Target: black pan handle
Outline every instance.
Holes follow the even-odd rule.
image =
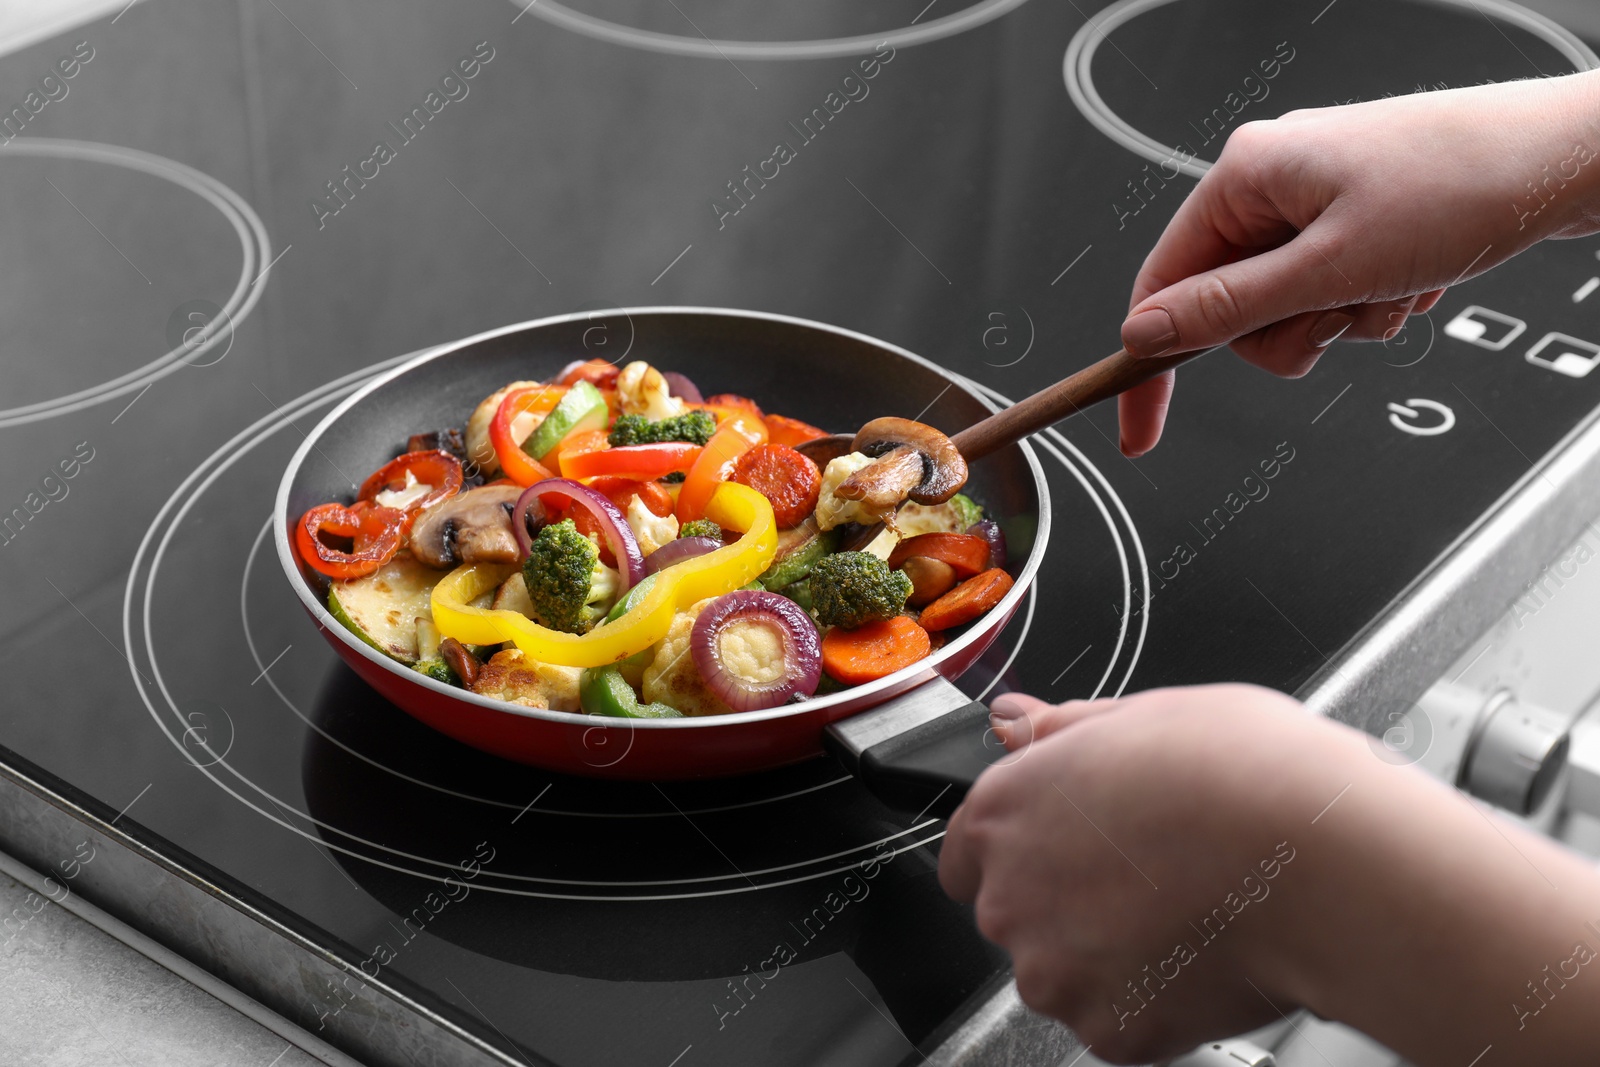
[[[965,797],[979,774],[1008,753],[990,727],[987,706],[971,699],[941,676],[885,703],[830,725],[825,732],[824,745],[884,803],[899,810],[948,817]]]

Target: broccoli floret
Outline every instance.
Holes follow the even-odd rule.
[[[653,422],[639,414],[624,414],[617,419],[608,437],[609,443],[614,446],[638,445],[669,442],[686,442],[703,446],[708,442],[715,429],[715,418],[709,411],[695,410]]]
[[[549,628],[576,634],[586,633],[604,617],[606,602],[616,594],[615,572],[601,564],[597,544],[578,531],[571,518],[543,527],[532,543],[523,571],[534,620]]]
[[[723,535],[721,526],[712,520],[703,518],[689,521],[680,526],[678,537],[709,537],[722,540]]]
[[[819,623],[851,629],[900,614],[912,589],[911,579],[901,571],[891,570],[883,560],[868,552],[846,551],[826,556],[815,564],[809,576],[810,591],[814,613]]]
[[[446,661],[441,658],[435,658],[417,662],[412,669],[444,684],[460,687],[461,682],[459,677]]]

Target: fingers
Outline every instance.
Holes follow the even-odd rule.
[[[1183,279],[1138,303],[1123,325],[1122,340],[1129,352],[1142,358],[1177,352],[1202,350],[1227,343],[1323,305],[1324,294],[1349,289],[1349,284],[1316,247],[1316,226],[1281,246]]]
[[[1251,192],[1239,201],[1240,189],[1231,168],[1218,163],[1182,203],[1142,265],[1134,285],[1130,309],[1145,303],[1151,296],[1184,280],[1225,265],[1257,250],[1276,246],[1294,238],[1296,231],[1270,203]]]
[[[1130,389],[1118,396],[1118,406],[1120,429],[1120,448],[1124,455],[1133,458],[1150,451],[1160,439],[1175,383],[1175,375],[1168,371]]]
[[[1345,336],[1345,340],[1389,340],[1403,329],[1417,302],[1418,297],[1409,297],[1399,300],[1370,303],[1352,309],[1356,316],[1355,323]]]
[[[963,804],[950,816],[940,854],[938,875],[941,886],[947,895],[957,902],[968,903],[974,900],[981,884],[982,868],[975,841],[968,829],[970,818],[967,807]]]
[[[1447,290],[1442,288],[1423,293],[1419,296],[1413,310],[1413,314],[1424,314],[1431,311]]]
[[[1035,741],[1064,729],[1087,718],[1113,710],[1119,702],[1110,698],[1090,701],[1069,701],[1057,706],[1023,693],[1007,693],[995,698],[991,705],[990,726],[1011,751],[1016,751]]]

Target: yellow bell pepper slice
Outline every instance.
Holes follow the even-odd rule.
[[[433,621],[440,633],[466,644],[487,645],[510,641],[527,656],[541,662],[572,667],[597,667],[616,662],[647,649],[665,637],[675,613],[702,599],[727,593],[750,583],[770,566],[776,554],[777,533],[771,504],[762,494],[740,483],[725,482],[717,487],[704,514],[723,527],[744,531],[736,542],[660,571],[650,591],[632,610],[582,636],[542,627],[517,611],[474,607],[470,601],[499,587],[516,569],[504,564],[467,564],[453,571],[434,586],[431,598]]]

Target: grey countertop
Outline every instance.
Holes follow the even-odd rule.
[[[319,1061],[208,993],[12,879],[0,873],[0,1062],[10,1067],[109,1067],[314,1067]]]

